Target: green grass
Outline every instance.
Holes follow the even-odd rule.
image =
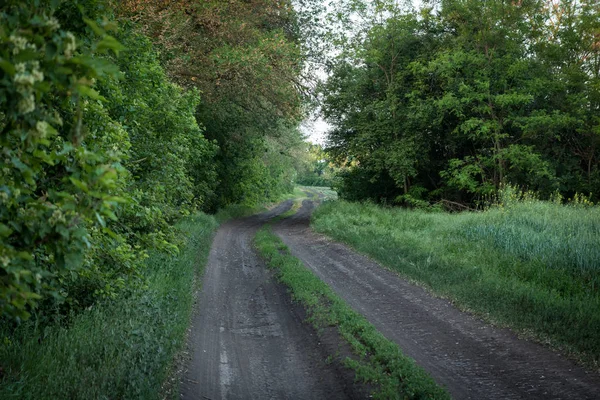
[[[25,323],[14,331],[0,325],[0,399],[138,399],[179,398],[178,380],[174,370],[179,356],[184,348],[186,331],[190,322],[195,290],[205,265],[213,235],[219,224],[233,218],[239,218],[266,210],[269,206],[252,207],[233,205],[220,210],[214,217],[201,213],[185,219],[175,227],[184,245],[179,255],[174,257],[151,251],[145,272],[147,287],[112,301],[100,303],[73,318],[67,326],[50,326],[40,330],[32,323]],[[294,192],[280,197],[277,202],[305,195],[298,187]]]
[[[151,254],[146,266],[147,288],[111,302],[99,304],[75,317],[68,327],[49,327],[41,331],[26,323],[12,334],[0,331],[0,338],[5,338],[0,347],[0,361],[3,377],[0,383],[0,399],[156,399],[165,396],[178,398],[177,387],[162,387],[171,372],[174,360],[183,347],[193,305],[194,284],[204,266],[214,231],[218,225],[214,217],[201,214],[183,220],[177,227],[188,243],[178,256],[172,257],[156,253]]]
[[[558,204],[533,200],[511,202],[484,212],[452,214],[384,208],[373,205],[343,202],[327,202],[313,213],[312,225],[315,230],[347,243],[405,276],[430,288],[433,292],[452,299],[462,308],[477,313],[492,322],[511,327],[528,336],[550,344],[571,354],[594,368],[598,368],[600,358],[600,208]]]
[[[340,334],[350,345],[357,357],[345,359],[345,365],[355,370],[357,379],[374,385],[377,389],[373,394],[374,398],[389,399],[448,399],[449,395],[442,389],[436,385],[432,378],[409,358],[403,355],[398,346],[384,337],[362,316],[351,309],[324,283],[309,270],[297,259],[290,254],[289,250],[278,237],[273,234],[268,226],[260,230],[255,239],[255,244],[261,254],[267,259],[269,266],[277,270],[278,279],[289,288],[294,300],[300,302],[308,312],[310,322],[318,329],[327,326],[337,326]]]

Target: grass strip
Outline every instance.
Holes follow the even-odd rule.
[[[326,202],[313,212],[311,227],[317,231],[347,244],[416,282],[423,284],[439,295],[449,298],[464,310],[476,313],[492,323],[513,328],[526,337],[535,339],[567,353],[594,369],[598,369],[600,364],[600,242],[600,208],[567,205],[531,200],[510,202],[484,212],[452,214],[382,207],[371,204],[352,203],[344,201]]]
[[[450,399],[448,393],[438,386],[429,375],[412,360],[404,355],[396,344],[388,340],[381,334],[361,315],[354,311],[323,282],[292,255],[287,247],[278,237],[271,232],[270,226],[265,226],[255,236],[255,245],[270,267],[276,269],[278,279],[289,288],[293,299],[301,303],[307,311],[311,323],[317,329],[327,326],[337,326],[339,333],[350,345],[357,357],[345,359],[345,366],[354,369],[358,380],[375,385],[378,389],[373,394],[374,398],[385,399]]]
[[[68,327],[52,326],[41,331],[30,324],[24,324],[9,336],[0,328],[0,335],[4,340],[0,347],[1,372],[0,399],[157,399],[163,397],[178,398],[178,389],[175,385],[166,391],[163,385],[171,372],[175,357],[185,344],[185,338],[194,302],[194,287],[204,267],[214,232],[218,225],[214,217],[202,213],[182,220],[176,227],[187,243],[176,257],[155,252],[150,254],[146,271],[147,287],[118,299],[98,304],[75,317]]]

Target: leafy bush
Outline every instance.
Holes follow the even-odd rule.
[[[119,195],[123,189],[123,169],[120,165],[122,146],[116,145],[123,136],[117,127],[109,127],[97,137],[90,135],[84,125],[88,104],[102,100],[93,88],[94,80],[115,73],[117,69],[93,53],[118,48],[112,37],[104,34],[91,48],[81,48],[73,33],[60,29],[60,24],[48,6],[9,1],[1,10],[0,49],[0,120],[2,149],[0,187],[0,235],[2,239],[0,250],[0,315],[21,319],[29,317],[30,311],[44,295],[63,301],[70,295],[65,289],[85,267],[86,253],[91,246],[91,231],[98,235],[110,235],[106,221],[116,219],[115,210],[123,200]],[[97,147],[112,147],[113,151],[98,151]]]
[[[116,33],[116,25],[108,22],[110,7],[103,0],[82,0],[77,2],[36,2],[32,5],[12,0],[0,8],[0,122],[2,147],[0,187],[0,238],[0,316],[19,321],[28,318],[33,311],[38,318],[53,317],[90,306],[99,298],[113,298],[124,288],[142,284],[141,272],[147,249],[177,252],[177,241],[169,225],[199,208],[211,197],[216,183],[216,175],[212,160],[216,147],[204,138],[194,116],[199,100],[198,92],[187,91],[169,82],[148,39],[135,33],[133,25],[123,24],[120,32]]]

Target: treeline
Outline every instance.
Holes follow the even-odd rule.
[[[366,33],[354,35],[356,40],[334,61],[331,76],[324,88],[325,115],[334,128],[330,135],[329,151],[340,161],[353,165],[343,173],[339,188],[341,195],[349,199],[371,199],[381,202],[416,205],[443,199],[465,204],[492,198],[503,184],[512,184],[547,195],[557,192],[568,198],[578,193],[590,194],[597,200],[600,192],[600,3],[590,0],[442,0],[425,2],[427,6],[418,11],[404,12],[390,1],[379,1]]]
[[[296,153],[297,164],[296,168],[297,172],[296,183],[301,185],[325,187],[333,187],[336,173],[340,170],[329,160],[329,157],[320,144],[305,143],[303,148],[299,149]]]
[[[302,139],[296,128],[302,111],[298,77],[302,62],[293,10],[288,1],[174,1],[44,0],[28,2],[9,0],[0,5],[0,123],[2,151],[0,165],[0,322],[21,321],[34,316],[41,325],[91,306],[100,299],[109,299],[143,286],[144,260],[149,249],[176,253],[178,243],[172,225],[178,220],[197,211],[213,211],[232,202],[252,205],[275,198],[292,188],[295,171],[289,153]]]

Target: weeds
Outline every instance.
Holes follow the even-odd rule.
[[[600,230],[600,209],[581,201],[571,205],[540,201],[532,197],[514,196],[483,212],[452,214],[382,208],[374,205],[343,202],[327,202],[314,212],[312,223],[314,229],[349,244],[409,278],[425,284],[437,294],[451,298],[461,307],[476,312],[493,322],[512,327],[522,332],[532,332],[536,338],[564,350],[597,368],[600,360]]]
[[[267,259],[269,266],[277,270],[279,280],[290,288],[294,300],[299,302],[307,309],[309,320],[315,328],[319,329],[325,326],[337,326],[340,334],[350,345],[357,357],[345,359],[345,365],[355,370],[357,379],[375,385],[379,389],[372,396],[382,399],[446,399],[450,396],[442,389],[436,385],[432,378],[409,358],[403,355],[398,346],[384,337],[362,316],[351,309],[323,282],[309,270],[296,258],[291,255],[288,249],[278,237],[273,234],[268,226],[260,230],[256,236],[255,243],[261,254]]]
[[[26,323],[11,333],[6,327],[0,330],[0,337],[5,339],[0,348],[0,364],[2,371],[0,386],[0,399],[157,399],[161,397],[161,388],[168,375],[175,356],[183,347],[192,309],[194,284],[205,263],[213,233],[217,226],[215,218],[202,214],[185,219],[178,226],[180,236],[188,242],[179,255],[174,258],[157,252],[150,255],[146,269],[147,287],[111,302],[101,303],[74,317],[69,327],[52,326],[41,331]]]

